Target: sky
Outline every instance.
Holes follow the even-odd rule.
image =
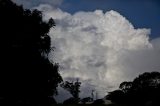
[[[12,0],[19,4],[23,4],[25,8],[38,9],[43,12],[44,20],[48,20],[51,16],[55,20],[56,24],[56,27],[51,29],[49,33],[52,40],[51,44],[55,47],[55,51],[50,53],[50,60],[56,62],[60,63],[60,72],[64,80],[74,80],[78,77],[82,83],[80,96],[83,97],[90,96],[93,89],[98,93],[98,97],[101,98],[105,96],[108,92],[117,89],[120,83],[124,81],[131,81],[140,74],[145,72],[158,71],[160,72],[160,30],[159,32],[160,24],[160,1],[156,0],[31,0]],[[59,94],[56,98],[59,102],[71,96],[67,91],[65,91],[61,88],[59,88]]]
[[[151,38],[155,38],[159,36],[160,36],[160,30],[159,32],[160,23],[159,18],[160,20],[160,1],[158,0],[11,0],[17,2],[24,5],[24,7],[28,8],[32,8],[41,4],[49,4],[53,6],[54,7],[59,8],[62,10],[70,13],[73,14],[79,11],[93,11],[97,9],[103,10],[105,13],[105,11],[114,10],[119,12],[123,15],[128,19],[129,19],[132,24],[137,28],[151,28],[152,30],[152,34]],[[155,21],[150,21],[153,20]]]
[[[121,13],[122,14],[133,23],[136,28],[141,28],[145,27],[153,29],[152,30],[152,37],[154,38],[160,35],[160,32],[158,28],[160,27],[160,21],[159,23],[160,15],[160,1],[158,0],[64,0],[64,1],[60,7],[63,10],[73,14],[74,13],[78,11],[93,11],[96,9],[100,9],[104,11],[113,10],[115,10]],[[155,20],[156,21],[151,21],[151,20]]]

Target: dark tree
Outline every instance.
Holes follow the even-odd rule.
[[[107,99],[109,99],[114,102],[118,103],[127,104],[141,105],[145,105],[149,103],[151,105],[160,105],[159,100],[160,102],[160,73],[158,72],[147,72],[140,75],[131,82],[124,82],[120,84],[119,90],[116,90],[108,94]]]
[[[81,98],[81,102],[84,104],[86,104],[88,102],[92,102],[93,100],[94,99],[90,97],[86,97],[82,99]]]
[[[147,72],[145,73],[144,73],[140,75],[136,78],[134,80],[132,84],[131,91],[130,89],[132,96],[133,94],[133,97],[137,99],[135,99],[138,103],[142,103],[142,104],[147,102],[149,101],[153,103],[154,104],[155,104],[159,103],[160,106],[159,99],[160,101],[160,73],[158,72]]]
[[[93,104],[97,105],[100,104],[98,105],[102,104],[100,105],[105,104],[104,100],[103,99],[98,99],[94,101]]]
[[[73,82],[65,81],[65,83],[62,83],[61,86],[63,88],[70,92],[70,93],[76,101],[77,104],[79,102],[79,98],[80,88],[81,82],[78,81],[78,78],[76,82]]]
[[[58,64],[52,63],[48,60],[48,55],[51,49],[50,38],[48,35],[48,33],[51,27],[55,26],[53,18],[46,22],[42,20],[42,13],[37,10],[30,11],[32,10],[25,9],[24,10],[22,6],[18,6],[9,0],[0,0],[0,37],[1,35],[0,42],[0,50],[1,48],[0,57],[0,86],[0,103],[11,104],[29,104],[27,105],[36,104],[49,104],[54,102],[52,95],[57,93],[56,86],[63,80],[58,72]]]
[[[149,72],[151,73],[147,72],[145,73],[144,73],[140,75],[136,78],[134,79],[133,83],[132,87],[133,86],[132,88],[136,90],[141,89],[155,88],[159,87],[160,83],[160,73],[158,72]]]
[[[73,104],[77,104],[77,99],[73,97],[69,97],[71,98],[64,100],[63,104],[68,105]]]
[[[130,92],[128,91],[130,90],[132,86],[132,82],[128,82],[124,81],[126,82],[122,82],[119,87],[124,93]]]
[[[110,100],[114,103],[119,103],[119,104],[123,103],[124,99],[123,101],[124,97],[124,92],[121,90],[114,90],[116,91],[109,92],[109,93],[106,98],[106,99]]]

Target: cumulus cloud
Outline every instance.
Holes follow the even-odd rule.
[[[50,31],[50,35],[52,39],[52,46],[56,47],[55,51],[50,56],[52,60],[58,62],[60,66],[61,75],[63,76],[64,80],[70,78],[80,78],[80,81],[82,81],[82,91],[81,96],[90,96],[91,89],[95,89],[98,93],[100,98],[101,97],[105,96],[106,92],[112,90],[117,89],[121,82],[126,81],[133,80],[135,77],[144,72],[155,71],[160,71],[160,39],[158,38],[150,41],[149,37],[150,33],[150,29],[140,28],[142,29],[135,29],[133,25],[123,16],[119,13],[113,10],[105,12],[105,13],[101,10],[96,10],[92,12],[78,12],[72,15],[59,9],[53,9],[46,5],[42,5],[36,8],[41,10],[44,8],[49,8],[44,11],[45,16],[44,19],[52,17],[54,18],[57,26]]]
[[[56,8],[64,1],[62,0],[11,0],[14,2],[18,4],[22,5],[26,8],[32,8],[38,6],[42,4],[48,4],[55,8]]]

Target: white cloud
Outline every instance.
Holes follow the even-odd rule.
[[[52,16],[55,20],[57,26],[50,31],[51,39],[52,37],[52,45],[56,48],[53,55],[51,53],[51,59],[52,59],[60,64],[60,69],[62,77],[65,79],[72,77],[73,78],[80,78],[83,84],[82,87],[83,90],[81,95],[86,96],[87,93],[90,96],[89,90],[94,89],[98,91],[100,97],[104,96],[105,92],[112,90],[117,88],[121,82],[128,80],[133,80],[137,76],[142,73],[148,71],[160,71],[160,39],[155,39],[149,42],[150,29],[135,29],[133,25],[124,17],[119,13],[113,10],[103,13],[100,9],[92,12],[78,12],[72,15],[59,9],[49,9],[44,12],[45,16],[45,20]],[[41,5],[38,9],[41,9],[49,6],[45,5]]]

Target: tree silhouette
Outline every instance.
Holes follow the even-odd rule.
[[[130,92],[128,91],[130,90],[132,86],[132,82],[128,82],[124,81],[126,82],[122,82],[119,87],[124,93]]]
[[[71,97],[69,98],[65,100],[64,100],[63,104],[65,105],[76,104],[78,103],[77,99],[73,97]]]
[[[115,90],[111,92],[109,92],[109,93],[106,97],[106,99],[113,101],[112,102],[120,104],[124,102],[124,92],[121,90]]]
[[[100,105],[105,104],[104,100],[102,99],[98,99],[93,102],[94,105],[98,105],[99,104]]]
[[[146,101],[150,101],[154,104],[155,104],[159,103],[160,93],[160,73],[158,72],[148,72],[144,73],[140,75],[136,78],[134,79],[131,89],[131,93],[135,98],[136,96],[136,101],[139,103],[143,103],[141,104],[148,102]]]
[[[122,82],[119,87],[120,89],[109,93],[109,95],[107,95],[107,99],[109,99],[113,101],[113,102],[125,104],[130,104],[143,105],[147,105],[145,104],[150,103],[152,105],[160,105],[159,101],[160,95],[160,73],[158,72],[146,72],[140,75],[131,82]]]
[[[74,103],[78,103],[79,102],[79,98],[80,88],[81,82],[78,81],[78,78],[76,82],[72,82],[66,81],[65,82],[61,84],[61,87],[65,89],[70,92],[70,93],[73,97],[74,98],[70,98],[69,101],[75,101]],[[73,99],[74,99],[75,100],[73,100]],[[68,102],[67,101],[67,103],[68,103]]]
[[[57,85],[63,80],[58,72],[58,64],[52,63],[48,60],[48,55],[51,49],[50,38],[48,35],[48,33],[51,27],[55,26],[53,18],[46,22],[42,20],[42,13],[37,10],[30,11],[32,10],[25,9],[21,6],[17,6],[16,4],[9,0],[0,0],[0,33],[1,37],[0,42],[0,46],[1,50],[0,55],[0,69],[0,103],[3,104],[29,104],[29,105],[33,104],[37,105],[48,104],[53,103],[53,94],[57,94]]]
[[[84,104],[86,104],[88,102],[92,102],[93,100],[94,99],[90,97],[86,97],[82,99],[81,98],[81,102]]]

